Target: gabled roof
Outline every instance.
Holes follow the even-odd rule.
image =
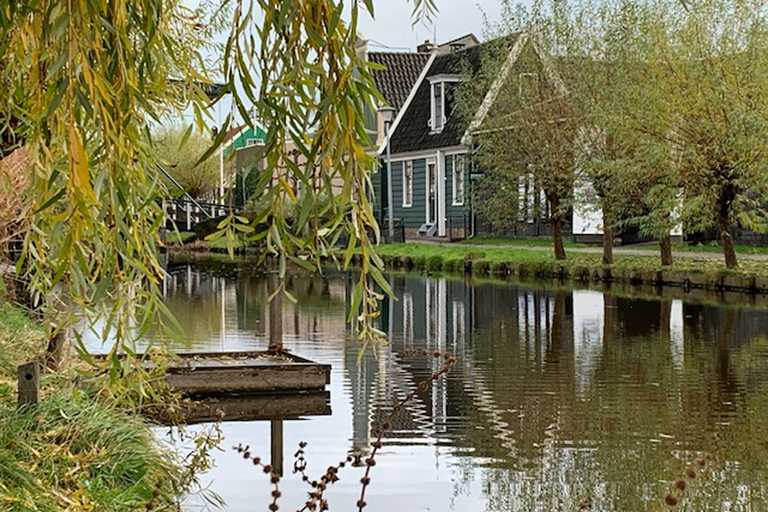
[[[468,124],[457,112],[449,113],[447,120],[441,132],[433,133],[429,125],[431,114],[430,110],[431,102],[429,77],[439,75],[461,75],[467,65],[473,74],[480,69],[482,53],[492,44],[498,44],[500,41],[493,41],[452,53],[437,54],[426,73],[422,73],[422,79],[415,85],[416,89],[410,102],[404,106],[406,110],[399,115],[391,137],[391,150],[393,154],[455,146],[460,145]],[[520,36],[511,36],[502,43],[515,47]]]
[[[399,111],[402,107],[411,90],[429,59],[430,54],[422,53],[376,52],[368,52],[368,61],[386,66],[384,70],[373,70],[373,76],[376,86],[383,96],[387,104]]]

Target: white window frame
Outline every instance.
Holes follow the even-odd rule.
[[[413,207],[413,160],[404,160],[402,167],[402,206],[408,208]]]
[[[246,147],[249,147],[260,146],[264,145],[264,140],[260,138],[250,138],[246,139]]]
[[[430,112],[429,125],[433,133],[439,133],[443,130],[448,119],[445,110],[445,100],[446,84],[460,82],[461,77],[457,75],[440,74],[429,78],[430,86]],[[438,98],[439,98],[439,110],[440,116],[436,115],[438,111],[436,110]],[[435,88],[439,87],[439,95]]]
[[[523,72],[519,74],[518,85],[518,93],[521,98],[523,95],[524,87],[524,83],[529,83],[533,82],[538,86],[539,77],[538,73],[527,72]]]
[[[452,206],[463,206],[465,203],[466,189],[465,191],[466,179],[466,162],[465,158],[466,154],[456,154],[452,155],[452,168],[451,172],[452,178]],[[457,176],[456,172],[458,163],[461,163],[461,172],[460,176],[462,197],[457,198]]]
[[[440,81],[432,84],[431,91],[431,117],[432,121],[431,125],[434,132],[441,132],[445,123],[445,114],[444,110],[445,98],[445,93],[444,82]],[[438,113],[438,104],[437,106],[438,96],[440,101],[439,110],[439,116]],[[439,95],[437,89],[439,87]]]

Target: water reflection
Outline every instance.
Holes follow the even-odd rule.
[[[300,440],[309,440],[310,465],[317,473],[348,453],[367,453],[394,399],[403,397],[440,366],[436,358],[406,356],[407,349],[448,350],[459,356],[456,369],[397,414],[373,479],[371,510],[448,510],[571,511],[588,502],[594,511],[658,510],[662,498],[690,462],[704,456],[713,459],[683,498],[679,510],[766,510],[768,443],[767,347],[765,334],[768,312],[746,307],[709,305],[561,288],[537,288],[396,275],[388,277],[398,299],[386,302],[379,325],[394,341],[361,358],[344,316],[354,285],[354,276],[335,274],[327,276],[292,275],[287,286],[298,302],[284,301],[283,324],[287,347],[303,356],[332,365],[332,415],[286,425],[287,452]],[[253,269],[225,264],[206,266],[175,265],[166,284],[167,302],[189,333],[180,349],[215,350],[266,348],[268,328],[267,281]],[[241,460],[225,451],[211,477],[233,511],[251,509],[260,495]],[[268,428],[258,424],[226,424],[223,431],[234,442],[248,442],[268,453]],[[351,472],[332,488],[332,510],[349,510],[356,499],[358,475]],[[305,490],[298,481],[284,493],[300,497]]]

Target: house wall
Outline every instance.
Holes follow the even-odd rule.
[[[413,196],[412,207],[403,207],[403,167],[406,159],[393,160],[391,164],[392,168],[394,212],[394,217],[403,219],[405,228],[410,236],[416,233],[412,231],[422,226],[426,220],[427,170],[427,157],[410,159],[413,163]],[[465,196],[463,205],[453,205],[453,158],[451,154],[447,155],[441,153],[441,158],[444,158],[445,180],[444,186],[445,194],[444,200],[445,204],[446,230],[452,225],[455,235],[465,236],[457,231],[463,228],[463,224],[469,210],[469,166],[466,165],[464,176],[464,186]],[[381,203],[386,205],[386,163],[382,167],[383,175],[375,181],[374,189],[377,190],[377,196],[382,198]]]
[[[425,222],[426,216],[426,159],[422,158],[413,160],[413,197],[412,206],[408,207],[403,207],[403,171],[404,161],[393,161],[391,164],[392,168],[393,194],[394,209],[393,212],[394,217],[403,219],[404,226],[406,230],[415,228],[417,229]],[[387,194],[385,189],[382,195]]]

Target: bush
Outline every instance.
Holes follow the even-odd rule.
[[[488,275],[490,271],[490,262],[486,260],[480,260],[474,262],[472,268],[473,268],[473,272],[479,275]]]
[[[443,260],[442,256],[433,256],[428,258],[426,266],[427,270],[432,271],[438,271],[442,270],[443,266]]]
[[[211,139],[203,134],[194,130],[182,146],[185,128],[176,125],[172,125],[161,129],[154,135],[155,141],[155,157],[164,168],[184,189],[188,194],[195,198],[200,198],[213,192],[219,185],[219,161],[215,158],[209,158],[197,165],[199,159],[211,145]],[[173,191],[176,187],[168,182],[169,189]]]

